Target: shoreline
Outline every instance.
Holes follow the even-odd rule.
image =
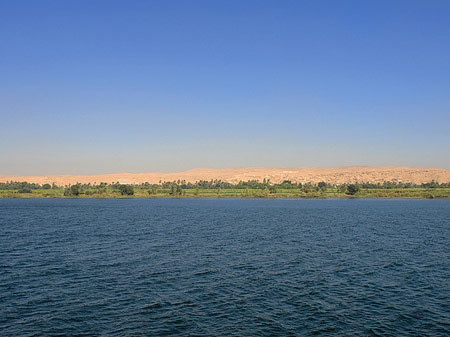
[[[404,199],[405,200],[415,199],[420,200],[432,200],[436,199],[443,200],[450,199],[450,196],[433,196],[429,197],[425,196],[355,196],[297,196],[288,197],[290,196],[259,197],[251,196],[247,197],[241,196],[197,196],[199,197],[191,196],[158,196],[154,197],[150,196],[149,197],[137,196],[123,196],[111,197],[83,196],[79,197],[67,196],[55,197],[33,196],[23,196],[5,197],[0,195],[0,199],[70,199],[74,200],[91,199],[103,200],[118,199],[194,199],[250,199],[259,200],[263,199],[280,200],[327,200],[350,199],[366,199],[371,200],[375,199],[394,200]]]

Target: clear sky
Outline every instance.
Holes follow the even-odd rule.
[[[249,166],[294,166],[391,165],[450,168],[450,0],[292,1],[233,0],[225,1],[117,1],[105,0],[5,1],[0,2],[0,174],[22,175],[71,174],[93,174],[123,172],[179,171],[199,167],[219,168]]]

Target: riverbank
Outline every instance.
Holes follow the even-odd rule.
[[[102,189],[104,190],[92,189],[88,189],[76,196],[64,196],[64,189],[36,189],[25,193],[15,190],[0,190],[0,198],[321,198],[325,199],[332,198],[403,198],[426,199],[440,198],[445,199],[450,198],[450,188],[435,188],[431,189],[417,188],[375,189],[362,189],[353,195],[343,192],[338,189],[316,190],[305,191],[300,189],[283,189],[271,192],[267,190],[257,189],[184,189],[182,192],[174,194],[170,189],[145,190],[135,189],[133,195],[122,195],[117,189]]]

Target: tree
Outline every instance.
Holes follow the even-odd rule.
[[[46,190],[51,189],[51,185],[49,184],[44,184],[43,183],[42,188]]]
[[[154,187],[152,188],[147,191],[149,195],[156,195],[157,193],[157,189],[158,188]]]
[[[77,185],[73,185],[65,189],[64,194],[64,196],[78,196],[80,194],[81,190],[81,189],[79,184],[75,184]]]
[[[353,195],[360,191],[360,186],[356,184],[351,184],[347,186],[347,194],[352,195]]]
[[[318,183],[318,187],[323,190],[325,190],[327,186],[327,183],[326,183],[322,181]]]
[[[78,196],[80,193],[80,191],[81,189],[79,184],[77,184],[70,187],[70,188],[72,195]]]
[[[26,186],[18,190],[19,193],[32,193],[32,191],[30,187]]]
[[[127,195],[129,196],[134,195],[134,187],[130,185],[123,185],[123,184],[119,186],[119,190],[122,196],[123,195]]]
[[[184,192],[181,186],[180,186],[175,183],[174,182],[171,186],[171,188],[170,195],[175,196],[180,196],[184,194]]]

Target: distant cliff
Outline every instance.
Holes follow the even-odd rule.
[[[346,167],[313,168],[303,167],[254,167],[219,169],[194,169],[183,172],[171,173],[143,173],[135,174],[123,173],[100,175],[63,175],[41,176],[0,176],[0,182],[13,181],[26,181],[32,183],[65,185],[77,183],[97,183],[104,182],[141,183],[145,182],[154,183],[169,181],[184,180],[188,182],[217,179],[234,183],[241,181],[270,179],[271,182],[278,183],[288,179],[293,182],[316,183],[322,181],[333,184],[364,182],[402,181],[402,182],[421,183],[434,180],[438,182],[450,182],[450,170],[434,168],[388,167],[350,166]]]

